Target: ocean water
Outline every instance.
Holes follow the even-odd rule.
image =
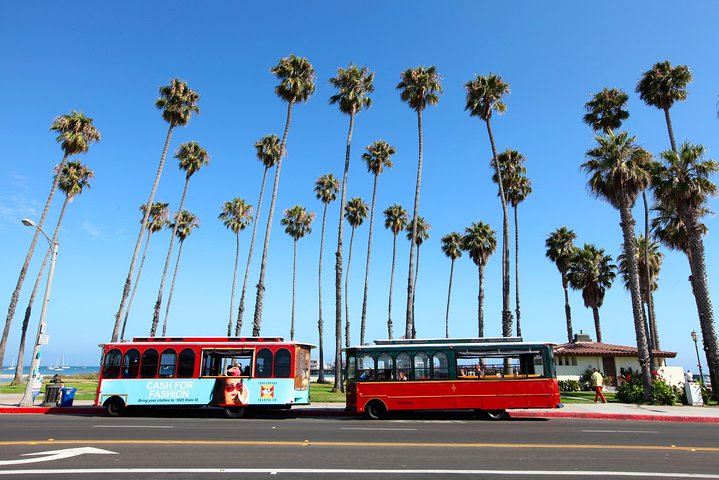
[[[100,367],[98,366],[72,366],[64,367],[60,370],[56,370],[40,365],[40,375],[51,376],[58,373],[61,377],[68,376],[99,373]],[[15,372],[15,368],[8,365],[9,366],[3,366],[1,372],[2,376],[12,376]],[[29,365],[23,367],[23,375],[29,374]]]

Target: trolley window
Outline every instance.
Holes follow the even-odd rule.
[[[125,354],[123,359],[122,376],[124,378],[136,378],[139,372],[140,358],[139,350],[134,348],[128,350]]]
[[[195,352],[189,348],[184,348],[181,352],[179,356],[178,369],[178,378],[189,378],[193,376],[195,363]]]
[[[278,349],[275,355],[275,365],[274,369],[275,377],[286,378],[291,376],[291,356],[290,352],[286,348]]]
[[[273,356],[271,351],[266,348],[261,348],[257,353],[255,361],[255,376],[262,378],[268,378],[272,376]]]
[[[113,349],[106,353],[103,368],[103,378],[118,378],[120,373],[120,368],[122,355],[119,349]]]
[[[157,350],[151,347],[142,353],[140,370],[140,374],[141,378],[153,378],[157,376],[158,362],[159,356]]]
[[[174,349],[168,348],[163,351],[161,357],[160,362],[159,377],[175,377],[176,361],[176,353]]]

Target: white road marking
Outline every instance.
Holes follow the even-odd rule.
[[[174,428],[174,426],[158,425],[93,425],[94,428],[148,428],[169,429]]]
[[[287,469],[265,468],[109,468],[99,469],[60,469],[10,470],[0,471],[0,475],[40,475],[55,476],[59,474],[89,474],[93,475],[102,474],[137,474],[141,473],[160,474],[233,474],[262,473],[275,475],[279,473],[296,474],[314,474],[334,476],[341,474],[410,475],[423,475],[427,476],[448,475],[543,476],[560,476],[625,477],[686,478],[719,479],[719,475],[715,474],[675,472],[636,472],[614,471],[576,471],[510,470],[458,470],[444,469],[424,470],[416,469],[412,470],[368,469]]]
[[[343,427],[339,430],[355,430],[378,431],[417,431],[417,428],[383,428],[361,427]]]
[[[77,448],[71,448],[59,450],[23,454],[23,456],[35,456],[35,458],[30,458],[15,460],[6,460],[0,461],[0,465],[15,465],[22,464],[43,462],[63,459],[85,454],[117,454],[116,452],[90,447],[81,447]],[[42,455],[47,455],[44,457],[37,457]]]
[[[587,433],[642,433],[657,434],[660,432],[656,431],[652,431],[632,430],[581,430],[582,432]]]

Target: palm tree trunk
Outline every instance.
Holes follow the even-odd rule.
[[[292,296],[291,324],[290,331],[290,337],[291,341],[294,340],[295,326],[295,311],[296,289],[296,269],[297,247],[297,241],[295,238],[293,245],[293,273]]]
[[[639,284],[639,276],[636,252],[636,243],[634,230],[635,222],[632,216],[631,210],[627,202],[623,202],[620,206],[621,225],[623,236],[625,256],[628,260],[631,298],[638,353],[638,358],[642,372],[642,378],[644,390],[644,401],[649,401],[651,397],[651,366],[649,362],[649,351],[648,347],[647,334],[644,323],[644,317],[642,313],[642,303]]]
[[[318,278],[318,308],[318,314],[319,350],[319,368],[318,383],[325,383],[324,366],[323,330],[324,326],[322,312],[322,265],[324,238],[328,203],[324,203],[321,233],[321,237],[319,257]]]
[[[515,236],[515,294],[516,330],[518,338],[522,336],[521,331],[520,299],[519,265],[519,240],[518,217],[518,206],[514,205],[514,212]]]
[[[502,289],[503,301],[502,324],[503,336],[508,337],[512,335],[512,316],[510,306],[509,255],[509,225],[507,201],[500,169],[497,160],[497,153],[490,122],[488,119],[486,124],[493,155],[493,164],[499,183],[500,196],[503,212],[503,227],[502,270]]]
[[[369,231],[367,252],[365,274],[364,289],[361,319],[360,345],[364,345],[365,341],[366,320],[366,316],[368,300],[368,285],[370,261],[373,227],[373,222],[377,187],[378,179],[378,175],[375,175],[373,185],[373,190],[370,213],[369,226]]]
[[[651,317],[652,321],[652,340],[653,345],[656,350],[660,350],[659,331],[658,333],[656,318],[656,312],[654,306],[653,292],[649,292],[649,307],[653,313]]]
[[[180,240],[179,244],[178,253],[174,270],[170,291],[168,297],[162,331],[163,338],[166,334],[169,312],[174,290],[175,283],[179,267],[182,250],[184,242]]]
[[[478,266],[479,288],[478,289],[478,334],[479,338],[484,337],[484,317],[483,313],[484,295],[483,276],[484,278],[484,265],[480,263]]]
[[[447,304],[446,313],[445,326],[445,330],[446,338],[449,338],[449,319],[450,305],[452,285],[454,265],[456,260],[452,257],[451,264],[448,291]]]
[[[260,274],[257,286],[257,290],[255,308],[253,323],[253,331],[252,335],[256,337],[260,336],[262,319],[263,304],[265,287],[264,282],[268,252],[271,229],[276,201],[282,163],[284,157],[286,153],[286,142],[291,121],[291,117],[293,102],[289,102],[286,119],[286,123],[281,144],[281,149],[280,158],[277,164],[269,213],[260,268]]]
[[[21,330],[21,336],[16,367],[13,380],[10,385],[15,385],[21,382],[21,380],[24,364],[24,354],[27,329],[31,315],[33,304],[47,263],[51,256],[53,248],[51,246],[47,251],[36,279],[25,313]],[[60,227],[64,217],[65,211],[71,197],[66,196],[59,216],[53,236],[53,242],[57,242]]]
[[[422,119],[422,110],[418,108],[417,113],[418,135],[418,164],[413,213],[410,244],[407,296],[406,321],[405,330],[405,338],[413,338],[413,330],[414,320],[412,315],[413,289],[414,257],[414,249],[416,240],[419,202],[420,197],[421,177],[423,162],[423,142]]]
[[[172,231],[168,251],[158,292],[156,303],[154,307],[153,318],[151,327],[150,336],[154,338],[158,326],[164,286],[165,281],[170,262],[176,234],[179,227],[179,222],[176,220]],[[182,211],[189,183],[190,177],[186,175],[186,180],[185,185],[177,213],[178,214]]]
[[[351,142],[353,131],[355,112],[350,113],[350,120],[346,143],[346,153],[343,177],[340,194],[341,194],[338,235],[338,242],[336,254],[335,277],[335,301],[336,303],[335,308],[335,377],[332,392],[344,392],[344,386],[341,380],[342,373],[341,358],[342,334],[342,280],[343,262],[342,257],[344,216],[346,201],[347,180],[350,160]]]
[[[264,171],[257,207],[256,216],[255,214],[252,236],[248,256],[240,301],[237,321],[235,329],[235,337],[240,335],[243,322],[243,315],[245,308],[245,298],[251,263],[258,224],[260,216],[260,213],[268,170],[267,166]]]
[[[236,236],[236,254],[234,266],[232,287],[231,290],[231,298],[229,312],[229,320],[228,324],[227,333],[228,337],[232,335],[233,313],[234,297],[236,281],[238,264],[239,259],[240,243],[239,230]]]
[[[8,309],[8,313],[0,342],[0,364],[2,366],[10,329],[19,297],[32,256],[33,256],[35,247],[40,234],[39,228],[43,228],[42,227],[46,218],[59,182],[60,175],[58,173],[54,178],[52,186],[40,219],[35,230],[26,258],[20,272],[16,286],[11,296],[11,300]],[[68,155],[66,153],[57,169],[59,173],[67,161]]]
[[[650,369],[654,369],[654,358],[653,349],[657,348],[655,341],[655,333],[654,335],[655,325],[653,307],[649,301],[652,290],[652,281],[648,257],[648,252],[650,239],[649,222],[649,208],[646,194],[646,190],[642,190],[642,195],[644,207],[644,223],[645,229],[644,236],[645,238],[643,251],[645,283],[647,311],[647,325],[649,329],[648,334],[649,345],[648,352],[649,350]],[[640,289],[640,298],[641,296],[641,287]],[[644,304],[644,299],[641,300]]]
[[[388,315],[388,338],[393,339],[392,309],[392,301],[393,281],[396,262],[396,244],[397,234],[394,234],[393,239],[393,253],[392,260],[391,275],[389,289]]]
[[[354,225],[351,230],[351,235],[350,240],[348,257],[347,270],[345,274],[345,343],[346,347],[351,347],[351,332],[349,310],[348,289],[349,283],[350,269],[352,256],[353,242],[355,231]]]
[[[417,244],[417,260],[415,268],[414,276],[413,281],[412,304],[412,338],[416,338],[415,308],[415,302],[417,285],[417,281],[419,269],[420,259],[420,254],[421,246]]]
[[[571,317],[571,308],[569,303],[568,288],[568,283],[567,278],[565,272],[561,272],[563,291],[564,289],[565,303],[565,312],[567,327],[568,341],[570,344],[573,340],[573,331]]]
[[[597,342],[601,343],[602,341],[601,328],[599,312],[599,307],[595,305],[592,306],[593,313],[593,317],[595,325],[595,333],[597,338]]]
[[[136,261],[141,245],[147,225],[156,190],[159,184],[160,179],[173,130],[174,125],[170,124],[156,175],[145,210],[138,237],[133,254],[128,274],[124,285],[122,297],[118,311],[115,316],[115,323],[111,340],[112,342],[116,342],[119,338],[121,321],[126,302],[129,295]]]
[[[132,292],[129,298],[127,309],[125,312],[121,331],[120,340],[124,340],[127,321],[129,317],[129,315],[141,276],[143,270],[144,264],[149,246],[152,233],[151,229],[148,230],[147,238],[140,265],[138,269],[137,277],[135,282],[132,288]]]
[[[670,116],[669,108],[664,108],[665,119],[670,140],[672,151],[677,152],[677,150],[672,124]]]

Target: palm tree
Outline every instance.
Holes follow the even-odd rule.
[[[521,336],[520,291],[519,284],[519,238],[518,215],[518,207],[532,191],[531,181],[526,176],[526,169],[523,164],[527,159],[520,153],[512,149],[508,149],[497,156],[499,167],[504,183],[504,190],[510,203],[513,207],[514,215],[515,239],[515,302],[516,324],[517,336]],[[498,177],[495,173],[491,179],[496,183],[500,182]]]
[[[392,309],[392,298],[393,282],[396,260],[396,242],[397,236],[406,226],[408,222],[408,216],[407,211],[398,204],[393,204],[383,212],[385,218],[384,227],[392,231],[393,235],[393,249],[391,273],[389,288],[388,319],[388,338],[393,339]]]
[[[412,223],[416,224],[416,231],[414,237],[414,243],[417,247],[417,260],[413,277],[412,294],[412,301],[411,305],[412,311],[412,315],[411,338],[416,338],[416,328],[414,316],[414,308],[420,260],[420,248],[424,241],[429,240],[429,231],[432,227],[424,218],[420,216],[415,223],[413,218],[406,227],[407,235],[407,239],[411,241],[413,237],[413,233],[411,227]]]
[[[592,99],[584,105],[587,112],[583,117],[583,121],[595,131],[602,131],[606,133],[610,130],[616,130],[620,128],[623,121],[630,117],[626,107],[629,98],[625,91],[614,88],[611,89],[605,88],[593,95]]]
[[[186,210],[180,210],[175,216],[175,220],[172,225],[173,231],[177,236],[179,241],[179,246],[177,258],[170,290],[166,307],[165,317],[163,323],[162,336],[166,335],[168,317],[178,271],[184,242],[194,229],[199,227],[199,219],[193,214]]]
[[[359,197],[354,197],[348,201],[345,211],[345,217],[351,227],[351,233],[348,257],[347,270],[345,276],[345,316],[346,320],[345,327],[345,338],[346,346],[350,347],[350,341],[351,335],[349,311],[349,281],[353,242],[355,229],[363,224],[368,215],[368,210],[369,206]]]
[[[319,351],[319,370],[318,383],[324,383],[324,359],[323,334],[324,326],[322,312],[322,265],[324,238],[327,210],[330,203],[336,199],[339,191],[339,181],[330,172],[320,177],[316,180],[314,190],[317,198],[324,204],[322,222],[318,274],[318,283],[319,307],[318,311]]]
[[[59,232],[64,216],[67,205],[86,188],[90,188],[89,180],[94,178],[94,172],[90,169],[82,164],[78,161],[70,161],[60,165],[56,169],[55,177],[59,177],[58,186],[61,191],[65,193],[65,198],[53,236],[53,242],[57,242]],[[31,315],[35,297],[37,293],[45,268],[52,252],[52,248],[49,248],[46,253],[27,305],[21,331],[21,336],[14,378],[11,384],[14,385],[20,383],[23,370],[24,351],[26,338],[27,329]]]
[[[412,338],[412,330],[414,323],[412,306],[414,297],[413,288],[414,252],[415,240],[417,236],[417,220],[419,216],[419,205],[422,169],[423,165],[423,141],[422,112],[428,106],[433,106],[437,104],[442,93],[441,78],[434,65],[429,67],[419,67],[405,70],[401,75],[401,80],[396,87],[400,92],[401,100],[407,103],[409,107],[417,112],[418,136],[418,164],[411,232],[411,237],[409,261],[405,334],[406,338]]]
[[[575,249],[575,253],[569,265],[567,273],[567,278],[571,287],[576,290],[581,290],[585,308],[592,308],[594,320],[597,342],[602,342],[599,309],[603,304],[604,297],[607,289],[610,288],[616,276],[616,267],[612,262],[611,256],[606,254],[604,249],[600,249],[591,244],[585,244],[583,248]]]
[[[628,268],[631,281],[630,288],[639,362],[642,370],[645,402],[649,400],[651,393],[651,369],[647,336],[644,320],[639,283],[639,275],[635,250],[636,246],[634,229],[635,221],[631,211],[640,192],[647,187],[650,179],[649,171],[651,162],[651,154],[635,144],[635,137],[629,137],[626,131],[616,134],[611,130],[608,134],[595,136],[598,146],[586,152],[587,160],[581,168],[590,175],[589,186],[594,195],[606,201],[620,212],[620,224],[623,235],[623,248],[628,261]]]
[[[252,206],[248,204],[242,199],[238,197],[231,201],[223,203],[221,212],[218,217],[226,227],[234,232],[236,237],[236,252],[231,295],[227,333],[229,337],[232,333],[234,296],[240,247],[240,231],[244,230],[252,221]]]
[[[254,144],[258,160],[262,162],[265,167],[262,180],[257,206],[248,256],[239,307],[237,323],[235,329],[235,335],[239,337],[243,322],[243,316],[245,308],[245,298],[249,276],[251,263],[259,220],[260,213],[268,170],[276,165],[280,159],[281,151],[281,141],[276,135],[272,134],[262,137],[259,141]]]
[[[366,162],[368,171],[374,175],[373,190],[370,212],[369,231],[365,275],[361,322],[360,341],[360,345],[363,345],[365,341],[366,317],[368,298],[368,286],[370,259],[372,240],[374,212],[378,177],[385,168],[392,168],[392,163],[391,156],[396,153],[396,149],[387,142],[382,140],[379,140],[374,142],[366,148],[366,152],[362,154],[362,159]]]
[[[158,232],[169,225],[169,203],[154,202],[151,208],[150,215],[148,219],[147,230],[147,238],[140,265],[138,269],[137,278],[134,284],[124,316],[120,339],[124,339],[126,326],[127,322],[134,298],[141,276],[149,246],[150,240],[152,234]],[[144,212],[147,206],[146,204],[142,204],[139,209],[142,213],[142,218],[144,218]]]
[[[546,251],[545,256],[553,262],[554,262],[560,272],[565,300],[565,312],[567,327],[568,342],[573,342],[573,332],[568,292],[568,283],[567,274],[573,257],[574,257],[576,248],[572,242],[578,237],[573,231],[562,226],[550,234],[545,241]]]
[[[56,141],[61,144],[64,155],[62,160],[56,169],[60,172],[70,156],[87,152],[91,143],[100,141],[101,134],[94,128],[93,119],[73,110],[71,113],[55,117],[49,130],[57,133]],[[11,296],[8,313],[0,342],[0,365],[2,363],[7,345],[7,341],[18,300],[40,232],[39,227],[35,232],[19,275],[16,286]],[[59,176],[55,175],[51,189],[39,221],[38,226],[42,229],[59,182]]]
[[[677,152],[677,148],[675,140],[669,111],[675,102],[685,100],[687,96],[686,86],[692,81],[692,74],[687,66],[680,65],[673,68],[668,60],[654,64],[652,68],[644,73],[636,86],[636,91],[647,105],[655,107],[664,111],[672,151]]]
[[[342,300],[342,269],[343,231],[347,184],[353,129],[355,116],[363,109],[368,109],[371,105],[372,101],[369,96],[374,90],[374,74],[366,67],[359,68],[351,63],[347,69],[339,68],[336,77],[329,79],[330,84],[335,88],[337,93],[330,97],[330,104],[338,104],[341,113],[349,115],[349,127],[346,142],[346,151],[343,178],[340,190],[340,210],[338,232],[338,241],[336,254],[335,277],[336,316],[335,321],[336,332],[335,345],[335,379],[333,391],[344,391],[341,379]]]
[[[447,303],[445,325],[445,330],[446,338],[449,338],[449,317],[452,283],[455,261],[462,256],[462,234],[458,232],[453,232],[446,235],[441,238],[441,247],[444,254],[451,259],[451,264],[449,281]]]
[[[124,286],[122,296],[118,311],[115,316],[115,323],[111,340],[113,343],[118,340],[120,332],[120,324],[127,299],[130,292],[135,265],[147,224],[149,220],[150,208],[153,204],[156,190],[159,183],[173,130],[178,126],[185,126],[190,120],[192,113],[200,113],[197,104],[199,100],[199,94],[189,88],[186,83],[178,79],[174,79],[169,85],[160,87],[159,91],[160,97],[155,101],[155,106],[162,111],[162,117],[169,125],[165,143],[162,152],[158,168],[147,203],[148,208],[144,214],[130,265],[129,271]]]
[[[276,168],[269,214],[266,229],[258,283],[253,324],[253,336],[260,336],[262,319],[262,315],[265,287],[264,283],[271,230],[279,183],[282,161],[286,153],[286,143],[291,121],[292,109],[295,104],[307,102],[315,90],[315,72],[313,66],[306,58],[291,55],[288,57],[282,58],[277,65],[271,68],[270,72],[281,81],[275,88],[276,95],[288,104],[285,127],[280,147],[280,156],[276,164]]]
[[[175,156],[179,161],[179,168],[185,172],[185,183],[181,199],[177,211],[182,213],[190,178],[204,165],[209,164],[210,157],[206,150],[201,147],[198,143],[193,141],[181,144],[176,152]],[[154,310],[150,336],[155,336],[159,320],[164,284],[172,253],[174,243],[174,239],[180,226],[180,222],[174,221],[172,233],[162,277]]]
[[[483,313],[484,293],[483,281],[484,279],[484,269],[490,257],[496,249],[496,232],[486,223],[480,221],[478,222],[473,222],[471,226],[465,229],[465,233],[462,239],[462,243],[461,248],[466,251],[472,260],[478,268],[479,287],[478,290],[478,337],[484,337],[484,317]]]
[[[295,324],[295,302],[296,280],[297,241],[312,232],[311,225],[315,217],[315,212],[307,212],[304,207],[298,205],[284,211],[284,216],[280,223],[285,226],[285,232],[294,239],[293,273],[292,308],[290,336],[290,340],[294,340]]]
[[[692,286],[698,312],[704,348],[713,386],[719,385],[719,353],[712,305],[708,285],[703,239],[705,228],[699,220],[708,210],[708,198],[717,194],[717,186],[709,179],[710,175],[719,171],[719,164],[712,160],[704,160],[705,150],[703,146],[686,142],[681,145],[679,152],[669,151],[662,152],[661,157],[664,163],[658,166],[655,172],[652,184],[655,198],[658,204],[674,212],[683,225],[686,233],[686,242],[684,246],[689,253],[688,257],[691,271]],[[715,397],[718,390],[715,386]]]
[[[502,256],[502,295],[503,301],[502,324],[503,336],[507,337],[512,335],[512,316],[510,308],[509,253],[509,235],[508,202],[497,158],[497,153],[491,125],[491,120],[494,110],[499,114],[505,113],[507,107],[502,101],[502,97],[510,93],[510,86],[498,76],[491,74],[487,76],[476,75],[475,79],[466,83],[465,88],[467,93],[465,110],[469,110],[471,116],[477,116],[485,122],[492,150],[492,165],[499,180],[498,184],[503,213]]]

